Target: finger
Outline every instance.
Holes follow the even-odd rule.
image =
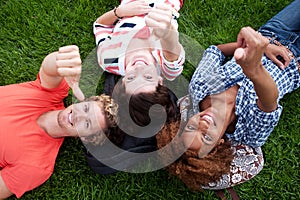
[[[168,14],[172,16],[173,18],[176,17],[174,18],[179,18],[180,14],[179,13],[175,8],[168,4],[164,3],[162,4],[157,4],[152,11],[157,12],[159,12],[163,14]]]
[[[245,39],[243,38],[239,35],[237,41],[237,46],[241,48],[246,48],[247,46]]]
[[[145,21],[146,25],[147,26],[151,28],[167,29],[170,29],[170,22],[167,22],[157,21],[149,17],[145,17]]]
[[[57,71],[58,72],[60,76],[66,77],[71,76],[79,76],[81,73],[81,68],[58,68]]]
[[[58,60],[57,59],[56,64],[58,68],[65,67],[70,67],[81,66],[81,59],[79,58],[73,58],[75,59],[62,60]]]
[[[170,24],[172,19],[173,19],[172,15],[171,13],[167,14],[155,13],[151,12],[153,13],[148,13],[147,17],[145,18],[149,18],[158,22],[164,23],[166,24]]]
[[[69,52],[65,52],[63,53],[61,52],[56,55],[56,59],[59,60],[65,60],[69,59],[78,58],[76,57],[80,58],[80,56],[79,52],[73,51]]]
[[[153,18],[155,14],[156,18],[161,19],[165,19],[163,18],[159,18],[162,17],[171,17],[172,15],[172,11],[168,9],[166,10],[159,9],[155,8],[154,8],[150,10],[148,14],[148,16],[152,16],[153,14]]]
[[[237,48],[234,53],[234,57],[238,63],[238,61],[241,61],[245,59],[245,50],[242,48]]]
[[[245,48],[246,48],[247,43],[246,45],[247,28],[245,26],[244,28],[242,28],[238,34],[237,39],[237,43],[238,47]]]
[[[74,45],[70,45],[68,46],[60,47],[58,52],[61,53],[75,51],[79,51],[79,50],[78,46]]]
[[[285,52],[281,54],[281,55],[285,62],[284,61],[284,66],[287,67],[291,61],[292,59],[292,53],[290,53],[286,50]]]
[[[71,86],[74,95],[79,101],[83,101],[85,98],[84,94],[83,93],[79,87],[79,86],[78,82],[75,82],[72,87]]]
[[[285,60],[281,61],[276,57],[271,56],[273,57],[271,58],[270,58],[280,69],[284,69],[285,68],[284,65],[285,61],[283,61]]]
[[[162,25],[158,22],[147,16],[146,18],[145,16],[145,20],[146,26],[147,26],[151,28],[160,26]]]
[[[237,42],[239,47],[241,47],[246,48],[244,47],[251,45],[249,46],[261,44],[261,40],[267,39],[250,27],[243,27],[239,33],[238,35]]]
[[[173,10],[172,6],[169,5],[165,3],[157,3],[156,5],[155,3],[154,9],[156,9],[164,11],[172,11]]]

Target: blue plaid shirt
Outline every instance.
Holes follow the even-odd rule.
[[[230,87],[237,84],[240,85],[236,99],[236,108],[235,113],[237,117],[237,122],[234,133],[225,133],[229,139],[254,147],[262,146],[278,122],[282,111],[282,107],[279,103],[279,101],[284,95],[297,89],[300,85],[300,75],[295,60],[293,60],[285,70],[282,70],[267,57],[263,56],[262,63],[275,81],[279,91],[278,106],[276,110],[268,113],[264,112],[258,108],[257,103],[258,98],[254,89],[253,83],[244,75],[241,67],[236,63],[234,58],[224,64],[225,57],[219,49],[215,46],[211,46],[204,52],[203,57],[195,71],[189,86],[189,91],[192,101],[194,114],[199,112],[199,102],[209,95],[216,94],[224,91]]]

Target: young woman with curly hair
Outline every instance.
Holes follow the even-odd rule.
[[[300,1],[296,0],[289,5],[271,19],[257,31],[249,27],[242,28],[237,37],[237,42],[215,46],[210,46],[205,52],[190,82],[189,91],[195,115],[189,118],[181,134],[183,144],[188,150],[182,157],[169,167],[170,172],[176,175],[190,187],[196,189],[201,187],[200,177],[196,178],[196,170],[200,163],[196,164],[195,159],[211,161],[212,154],[216,153],[221,146],[225,146],[227,139],[238,144],[242,144],[255,149],[260,147],[264,144],[278,122],[283,108],[279,102],[285,95],[300,88],[300,67],[299,63],[300,49],[300,13],[298,12]],[[166,144],[165,140],[170,140],[169,130],[157,135],[158,143]],[[231,180],[234,184],[243,178],[233,175]],[[224,63],[226,56],[234,56],[230,61]],[[251,172],[255,169],[255,162],[250,168],[245,170]],[[201,183],[210,187],[209,180],[205,180]],[[240,160],[247,165],[249,160]],[[206,171],[207,176],[211,176],[210,171]],[[228,160],[224,156],[221,160]],[[232,155],[228,153],[229,159]],[[214,171],[216,166],[212,166]]]

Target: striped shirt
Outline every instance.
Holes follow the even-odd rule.
[[[266,113],[259,109],[257,105],[257,96],[252,81],[244,75],[241,67],[236,63],[234,58],[224,64],[225,57],[219,49],[215,46],[211,46],[204,52],[203,57],[195,71],[189,86],[189,90],[192,100],[194,113],[199,112],[199,102],[203,100],[206,96],[219,93],[238,83],[239,87],[240,85],[236,99],[236,108],[235,113],[237,117],[237,123],[233,134],[225,133],[229,139],[254,147],[258,147],[263,145],[278,122],[282,111],[282,106],[278,103],[277,109],[272,112]],[[279,93],[278,102],[284,95],[297,89],[300,85],[300,76],[295,58],[292,60],[286,69],[282,70],[267,57],[263,55],[262,60],[262,64],[270,74],[276,83]]]
[[[102,68],[104,70],[114,74],[124,76],[126,68],[125,63],[125,53],[128,45],[131,39],[139,32],[145,30],[146,26],[145,22],[144,15],[141,16],[125,17],[119,20],[113,25],[105,25],[97,23],[97,20],[94,24],[93,29],[97,46],[97,57],[98,63]],[[152,54],[158,64],[159,67],[158,71],[168,80],[172,80],[179,76],[183,70],[183,66],[185,59],[185,53],[183,48],[177,60],[172,62],[168,61],[163,55],[163,53],[160,42],[156,42],[155,47],[156,47],[152,52]],[[181,8],[182,4],[179,0],[157,0],[149,2],[149,4],[162,2],[169,4],[177,11]],[[173,26],[177,29],[178,25],[176,19],[172,20]],[[133,0],[125,0],[120,3],[125,4],[130,2]]]

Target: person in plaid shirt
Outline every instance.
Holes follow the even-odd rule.
[[[300,43],[299,35],[300,27],[300,14],[297,9],[300,7],[300,1],[296,0],[271,19],[256,32],[252,28],[248,27],[242,28],[237,38],[238,42],[215,46],[210,46],[205,52],[193,76],[189,86],[189,91],[192,100],[194,113],[199,113],[191,118],[183,135],[186,143],[191,145],[190,148],[198,152],[199,157],[205,157],[217,144],[222,144],[223,140],[221,139],[224,134],[231,140],[253,147],[258,147],[264,144],[278,122],[283,108],[279,103],[280,99],[286,94],[296,90],[300,85],[299,63]],[[225,56],[234,55],[232,59],[224,64]]]
[[[173,144],[164,154],[163,161],[171,157],[177,156],[181,148],[184,153],[181,157],[167,167],[169,173],[175,175],[191,189],[196,190],[208,189],[217,190],[235,186],[250,179],[259,173],[264,164],[262,151],[260,147],[264,144],[278,122],[283,108],[279,103],[285,94],[295,91],[300,85],[299,61],[300,57],[300,11],[300,1],[296,0],[272,18],[257,31],[249,27],[242,28],[237,37],[237,42],[209,47],[204,53],[203,57],[194,73],[189,86],[189,94],[179,100],[180,106],[181,119],[164,127],[156,137],[159,149],[174,140],[180,126],[180,136],[178,142]],[[227,63],[226,56],[234,56]]]

